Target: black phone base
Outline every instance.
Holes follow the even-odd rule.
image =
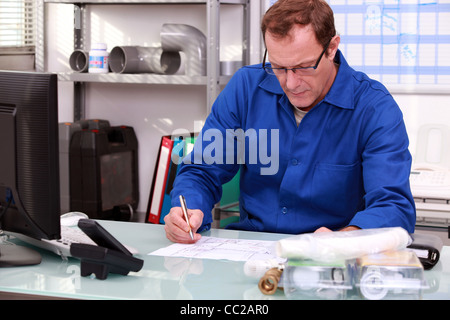
[[[103,247],[92,245],[77,243],[71,245],[71,252],[72,256],[80,259],[81,276],[86,277],[94,274],[97,279],[103,280],[107,278],[109,273],[124,275],[128,275],[129,271],[138,272],[143,267],[143,260],[125,254],[121,252]]]

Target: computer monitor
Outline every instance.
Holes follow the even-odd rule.
[[[0,230],[24,235],[38,239],[58,239],[60,235],[59,143],[58,134],[57,78],[55,74],[31,72],[0,71]],[[39,263],[40,259],[35,258],[28,248],[2,243],[0,247],[0,266],[25,265]]]

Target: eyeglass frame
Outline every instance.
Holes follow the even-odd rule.
[[[287,68],[274,68],[270,67],[270,69],[274,70],[285,70],[285,74],[287,74],[287,71],[290,70],[295,74],[296,74],[296,70],[302,70],[311,69],[316,70],[318,67],[323,56],[328,48],[330,43],[332,39],[330,39],[326,45],[324,49],[320,55],[315,65],[313,66],[307,67]],[[268,72],[266,65],[267,49],[266,47],[262,63],[262,67],[266,72],[267,73],[271,75],[275,75],[277,74]]]

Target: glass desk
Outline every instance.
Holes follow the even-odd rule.
[[[53,253],[38,249],[42,256],[42,264],[34,266],[0,269],[0,291],[3,297],[10,295],[24,295],[40,297],[78,299],[135,299],[232,300],[255,300],[286,299],[283,291],[279,290],[272,296],[263,295],[258,288],[258,279],[247,277],[243,272],[244,262],[221,260],[175,258],[148,255],[148,253],[171,244],[165,236],[164,227],[160,225],[126,222],[98,221],[120,241],[137,249],[141,253],[137,256],[145,261],[141,271],[124,276],[111,274],[104,280],[80,276],[80,261],[72,258],[65,261]],[[423,299],[450,299],[450,247],[444,247],[441,253],[441,259],[433,269],[425,272],[425,276],[430,288],[423,291]],[[287,235],[212,229],[203,235],[215,237],[248,239],[276,241]]]

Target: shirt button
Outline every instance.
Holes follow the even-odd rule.
[[[283,207],[281,211],[282,211],[282,214],[286,214],[288,210],[286,207]]]
[[[296,159],[292,159],[291,162],[292,165],[296,166],[298,164],[298,160]]]

